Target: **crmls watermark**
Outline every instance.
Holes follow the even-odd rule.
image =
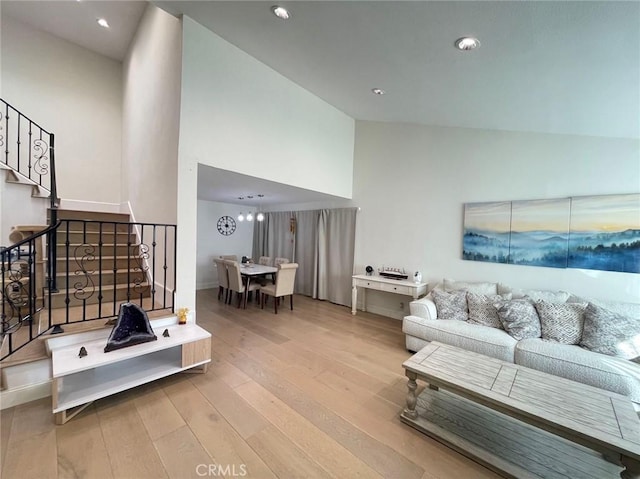
[[[196,474],[201,477],[243,477],[247,475],[247,468],[245,464],[228,464],[224,465],[220,464],[198,464],[196,467]]]

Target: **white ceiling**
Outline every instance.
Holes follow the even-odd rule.
[[[121,62],[126,54],[130,43],[136,31],[140,19],[147,5],[147,1],[125,1],[77,0],[56,1],[0,0],[1,14],[15,18],[35,28],[49,33]],[[106,18],[110,26],[108,30],[97,25],[97,18]]]
[[[640,138],[640,2],[540,1],[284,1],[293,17],[287,22],[274,17],[269,9],[277,0],[261,1],[153,1],[171,13],[187,15],[350,116],[363,120],[405,122],[433,125],[628,138]],[[1,1],[1,13],[113,58],[122,60],[147,2],[122,1]],[[315,193],[302,190],[295,195],[284,186],[213,169],[200,170],[210,182],[201,182],[200,198],[235,203],[234,198],[271,187],[286,202],[320,200]],[[483,46],[467,54],[453,49],[454,40],[464,35],[477,35]],[[96,28],[95,19],[104,15],[112,27],[108,30]],[[386,96],[376,96],[370,92],[374,86],[386,89]]]

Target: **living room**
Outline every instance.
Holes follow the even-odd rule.
[[[180,243],[179,305],[196,309],[197,195],[198,163],[343,198],[319,203],[270,205],[270,210],[359,206],[354,273],[363,273],[366,265],[399,267],[421,272],[429,283],[447,278],[501,282],[521,288],[560,289],[605,300],[640,302],[640,279],[635,274],[587,270],[542,268],[464,261],[461,256],[464,203],[471,202],[552,198],[637,193],[640,177],[638,130],[638,30],[634,15],[624,13],[634,5],[597,6],[615,11],[614,18],[606,21],[588,7],[591,21],[582,23],[594,43],[611,36],[606,28],[624,32],[617,40],[615,67],[593,54],[600,76],[577,69],[572,81],[600,81],[626,101],[608,104],[585,95],[577,99],[569,94],[574,84],[560,86],[570,100],[552,113],[545,110],[551,103],[538,96],[539,111],[529,112],[512,99],[488,95],[483,108],[469,108],[470,124],[449,123],[447,107],[437,111],[442,121],[423,125],[399,118],[395,121],[353,119],[190,19],[181,21],[150,5],[125,64],[84,52],[111,74],[111,81],[103,74],[81,81],[83,88],[97,88],[82,95],[103,118],[95,129],[107,128],[107,135],[95,135],[97,145],[68,146],[69,156],[58,151],[59,160],[83,164],[82,151],[98,151],[90,166],[109,188],[63,183],[63,198],[118,206],[129,201],[137,219],[178,222]],[[2,96],[36,117],[42,112],[61,142],[91,116],[57,119],[64,102],[55,100],[44,84],[58,82],[66,97],[74,97],[70,73],[48,69],[48,79],[37,74],[43,62],[56,63],[33,55],[47,43],[56,46],[62,41],[23,23],[12,23],[3,15],[3,49]],[[244,66],[248,76],[229,77],[228,83],[188,88],[206,57],[206,50],[227,52],[230,67]],[[395,295],[380,293],[368,297],[368,311],[399,319],[408,313],[408,300],[400,306]],[[374,78],[361,88],[373,112],[394,98],[394,91]],[[465,64],[467,53],[473,63],[494,44],[478,32],[482,45],[476,52],[454,51],[457,28],[441,47],[451,49],[452,62]],[[235,85],[250,84],[258,77],[273,81],[240,109],[234,100],[252,93]],[[525,97],[539,85],[554,84],[541,73],[528,72],[529,83],[523,83],[516,92]],[[19,68],[14,68],[19,43],[4,38],[12,34],[32,39]],[[238,111],[248,111],[254,106],[251,127],[227,121]],[[457,107],[475,100],[465,97],[464,65],[453,82],[462,96]],[[553,129],[559,111],[574,121],[575,128],[559,132]],[[509,127],[491,121],[494,109],[506,110]],[[86,63],[69,66],[79,77],[97,69]],[[226,319],[214,318],[214,323],[228,327],[227,340],[239,332]],[[276,90],[279,97],[293,97],[291,103],[273,105],[268,101]],[[624,132],[612,130],[617,110],[628,129]],[[581,101],[592,114],[587,120],[573,111]],[[318,126],[295,125],[303,118],[320,118]],[[526,70],[528,57],[524,54],[512,68]],[[122,135],[122,150],[104,154]],[[388,88],[385,96],[375,96],[369,91],[376,86]],[[476,82],[498,81],[504,74],[497,67],[495,75]],[[268,125],[270,117],[282,109],[289,114]],[[72,56],[79,47],[67,44],[59,48]],[[548,129],[540,131],[530,128],[535,118]],[[393,328],[381,318],[373,319],[380,329]],[[156,184],[162,195],[149,195],[149,184]],[[572,63],[566,58],[552,58],[553,65]],[[205,71],[203,76],[211,82],[215,71]],[[287,132],[284,141],[268,142],[268,138],[278,138]],[[292,20],[305,15],[293,8]],[[68,166],[69,178],[80,171]],[[399,353],[389,353],[388,359],[398,360]],[[197,123],[208,128],[190,128]]]

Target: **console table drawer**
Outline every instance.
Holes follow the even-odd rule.
[[[358,287],[359,287],[378,290],[383,290],[383,283],[376,281],[360,279],[356,279],[354,284]]]
[[[380,290],[399,294],[412,296],[414,290],[410,287],[402,285],[397,285],[386,283],[380,283],[381,287]]]

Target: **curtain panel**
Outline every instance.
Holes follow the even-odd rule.
[[[357,208],[330,209],[265,213],[264,221],[254,225],[253,256],[285,257],[299,264],[296,279],[295,292],[317,299],[327,300],[340,305],[351,306],[351,278],[353,273]]]

